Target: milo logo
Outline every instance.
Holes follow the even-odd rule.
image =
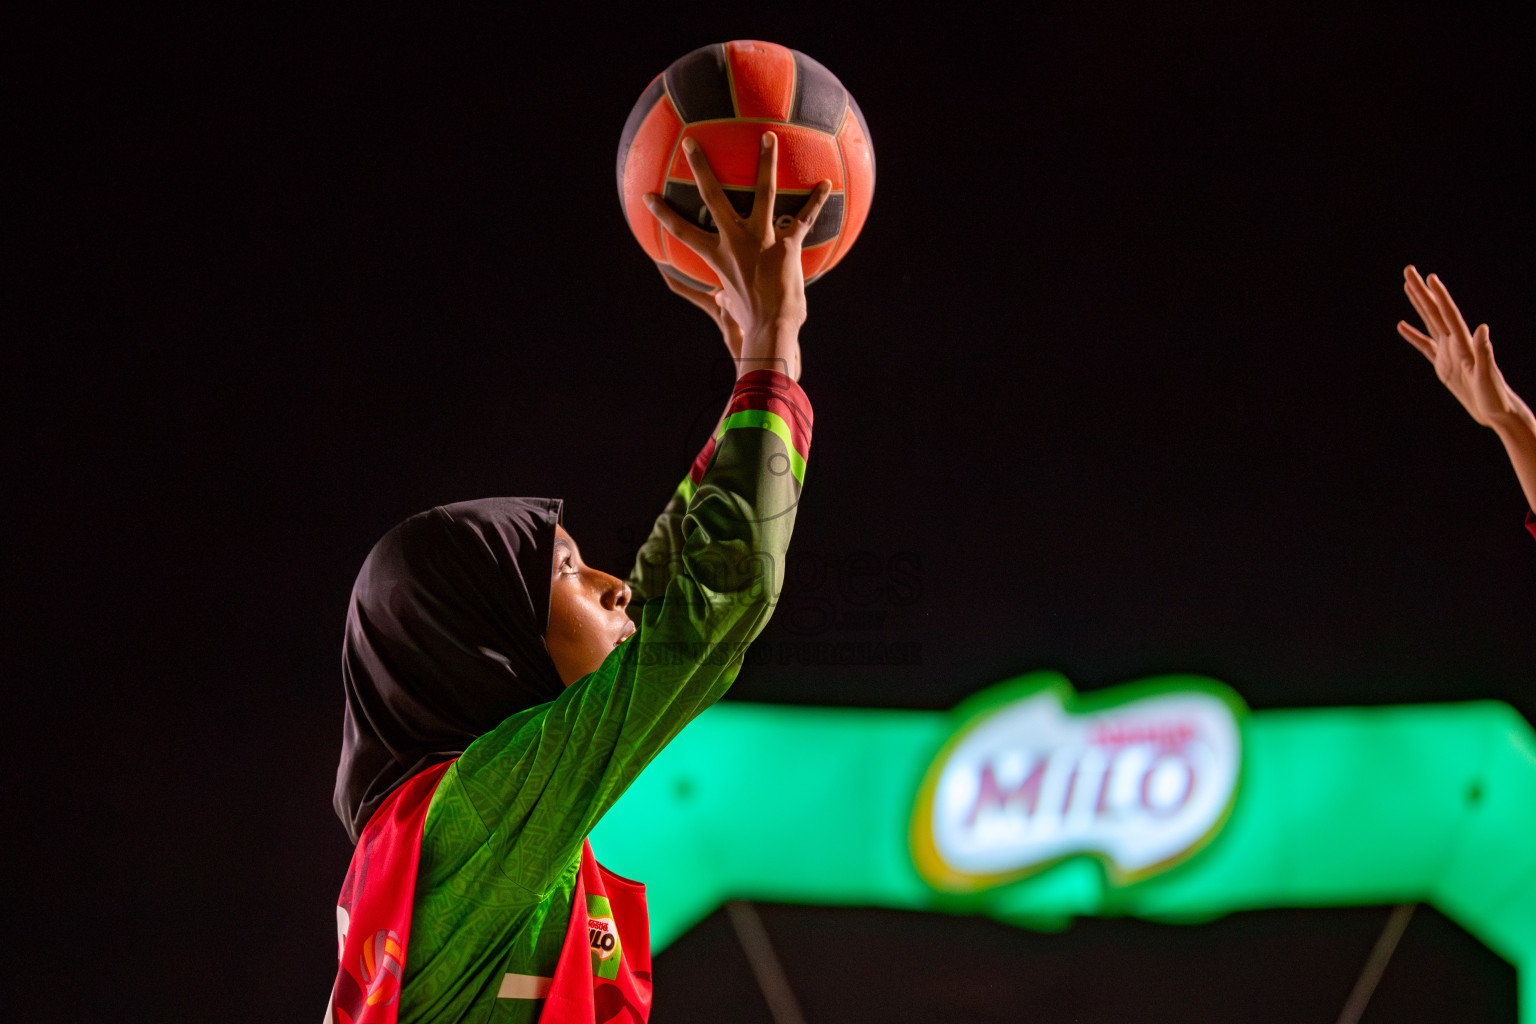
[[[961,724],[930,765],[914,808],[910,836],[915,866],[930,886],[950,892],[976,891],[1019,879],[1070,855],[1087,854],[1100,858],[1112,883],[1130,882],[1167,868],[1195,851],[1221,827],[1235,797],[1241,761],[1239,716],[1245,710],[1234,693],[1213,681],[1188,676],[1156,680],[1079,698],[1061,677],[1041,673],[992,689],[958,708]]]
[[[617,977],[622,958],[622,950],[618,932],[612,913],[610,902],[606,897],[588,894],[586,898],[587,902],[589,943],[591,951],[594,977],[612,980]]]

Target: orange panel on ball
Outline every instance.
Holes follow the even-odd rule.
[[[626,217],[635,236],[649,256],[655,260],[664,260],[660,239],[661,227],[644,205],[643,196],[648,193],[661,193],[665,185],[665,174],[661,172],[670,157],[682,125],[667,97],[663,95],[643,121],[634,139],[624,164],[623,194]]]
[[[664,232],[667,262],[683,273],[705,284],[712,289],[719,287],[719,280],[717,276],[700,257],[672,236]]]
[[[843,228],[836,245],[836,252],[826,269],[836,264],[855,242],[867,217],[872,201],[875,177],[872,148],[859,123],[850,110],[838,134],[838,143],[842,153],[848,180],[845,192],[845,208]]]
[[[810,249],[802,250],[801,257],[802,267],[804,278],[808,281],[818,273],[830,267],[829,259],[837,245],[836,240]]]
[[[725,43],[735,108],[739,117],[788,121],[794,95],[795,63],[793,54],[788,48],[768,42],[747,40]]]
[[[722,184],[751,187],[756,184],[760,139],[764,132],[771,129],[780,138],[776,187],[788,190],[807,190],[823,179],[831,179],[834,190],[843,188],[843,172],[833,137],[815,130],[787,124],[728,121],[696,124],[686,127],[682,135],[698,139],[717,178]],[[680,145],[667,175],[675,180],[692,181],[693,176]]]

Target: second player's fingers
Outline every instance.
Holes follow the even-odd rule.
[[[755,235],[771,240],[772,235],[776,194],[777,136],[771,131],[762,134],[761,140],[757,182],[751,219]]]
[[[1404,289],[1405,293],[1429,330],[1438,336],[1444,335],[1447,329],[1443,321],[1439,310],[1432,296],[1414,268],[1410,267],[1405,272]]]
[[[1448,330],[1453,333],[1457,340],[1465,345],[1470,345],[1470,335],[1464,319],[1447,289],[1437,275],[1431,274],[1425,281],[1434,299]]]
[[[1404,321],[1399,321],[1397,327],[1398,333],[1433,363],[1436,357],[1436,346],[1433,340]]]
[[[1497,366],[1492,348],[1487,324],[1482,324],[1475,331],[1471,340],[1471,346],[1474,356],[1473,374],[1480,386],[1480,390],[1487,396],[1494,396],[1505,390],[1502,374]]]
[[[651,192],[643,198],[648,209],[671,235],[697,254],[713,269],[717,270],[714,252],[716,241],[714,236],[688,221],[670,207],[661,196]]]
[[[820,181],[794,220],[789,233],[793,237],[798,241],[803,239],[810,231],[826,203],[832,188],[830,180]]]
[[[736,223],[738,216],[709,164],[707,157],[698,141],[690,137],[683,140],[682,147],[704,204],[714,218],[717,228],[724,231],[728,225]]]
[[[1493,375],[1499,375],[1489,335],[1489,326],[1485,323],[1479,326],[1472,335],[1471,346],[1478,369],[1486,374]]]

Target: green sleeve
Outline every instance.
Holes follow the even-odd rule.
[[[680,566],[684,544],[683,528],[690,501],[713,454],[720,423],[716,423],[716,428],[654,522],[650,533],[638,550],[634,564],[627,580],[633,595],[626,610],[638,626],[645,602],[652,596],[664,594],[667,586]],[[721,416],[721,423],[730,411],[730,404]],[[733,390],[732,403],[737,398]]]
[[[681,561],[684,544],[683,530],[690,498],[695,488],[691,478],[685,477],[655,521],[650,534],[638,551],[633,569],[627,579],[633,595],[627,610],[631,618],[640,624],[645,603],[654,595],[664,594]],[[709,447],[713,448],[714,440],[712,436]]]
[[[617,648],[596,672],[570,685],[557,700],[514,716],[469,746],[457,764],[457,777],[486,830],[507,879],[534,894],[547,891],[579,851],[585,837],[650,760],[697,714],[719,699],[737,675],[747,646],[764,628],[778,596],[810,441],[811,409],[797,383],[774,371],[758,371],[742,376],[716,434],[671,502],[637,559],[636,576],[644,590],[635,635]]]

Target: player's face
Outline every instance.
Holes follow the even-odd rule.
[[[557,525],[551,581],[549,621],[545,636],[546,645],[565,686],[596,670],[613,650],[636,630],[626,613],[631,594],[629,586],[618,578],[585,565],[574,542],[564,528]]]

